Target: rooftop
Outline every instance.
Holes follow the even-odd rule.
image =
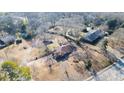
[[[104,32],[102,30],[98,29],[99,30],[94,30],[87,33],[85,37],[84,36],[83,40],[90,43],[93,43],[97,41],[104,36]]]

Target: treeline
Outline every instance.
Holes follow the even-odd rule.
[[[48,29],[53,27],[57,25],[70,26],[83,25],[87,26],[91,25],[96,27],[103,26],[108,26],[109,30],[109,33],[112,33],[112,29],[113,30],[119,27],[124,27],[124,13],[99,13],[81,12],[75,12],[77,13],[69,12],[60,12],[56,13],[52,12],[38,12],[32,13],[30,12],[26,13],[20,12],[22,13],[18,13],[14,12],[16,13],[0,13],[0,31],[4,31],[10,34],[15,35],[15,33],[19,31],[20,32],[24,32],[24,30],[28,33],[27,35],[31,34],[32,35],[42,34],[43,32],[48,31]],[[26,24],[24,21],[24,20],[28,22]]]

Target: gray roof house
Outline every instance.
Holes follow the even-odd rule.
[[[6,35],[8,36],[0,37],[0,49],[12,44],[15,42],[15,37],[10,35]]]
[[[103,33],[105,32],[99,29],[98,30],[94,30],[87,33],[86,36],[85,35],[82,39],[81,37],[81,41],[82,41],[94,44],[95,43],[106,34]]]

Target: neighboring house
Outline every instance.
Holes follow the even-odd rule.
[[[15,37],[10,35],[6,35],[8,36],[0,37],[0,48],[3,48],[14,43],[15,41]]]
[[[87,33],[86,36],[85,35],[82,39],[81,37],[81,41],[83,41],[94,44],[95,43],[101,38],[105,35],[104,31],[103,31],[99,29],[98,30],[94,30]]]
[[[76,47],[72,46],[74,45],[67,44],[65,45],[63,45],[58,48],[53,55],[54,59],[56,59],[58,61],[63,61],[68,58],[69,54],[73,52],[74,51],[76,51]]]

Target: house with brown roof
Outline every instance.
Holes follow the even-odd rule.
[[[76,51],[76,47],[70,44],[65,44],[67,45],[63,45],[58,48],[53,55],[54,59],[56,59],[58,61],[63,61],[67,59],[69,55],[70,54],[74,51]]]

